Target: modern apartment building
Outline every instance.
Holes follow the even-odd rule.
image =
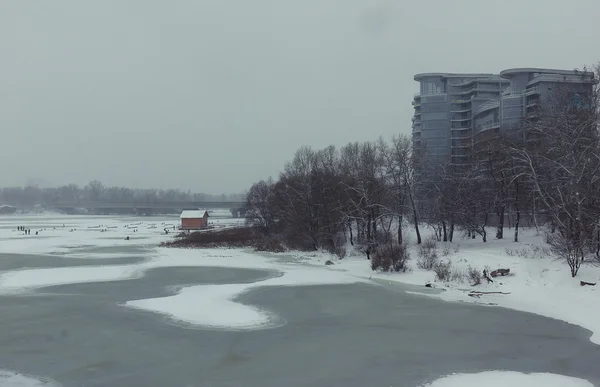
[[[432,165],[441,164],[455,166],[464,166],[470,163],[470,156],[473,146],[503,131],[522,134],[522,123],[553,95],[553,91],[560,87],[567,87],[575,93],[589,93],[597,81],[591,72],[529,68],[517,68],[503,71],[499,74],[474,74],[424,73],[415,75],[414,79],[420,83],[420,93],[416,94],[413,101],[414,111],[412,127],[413,148],[421,152],[426,162]]]
[[[415,75],[414,79],[420,83],[420,93],[415,95],[413,103],[415,111],[413,119],[413,147],[421,151],[426,160],[433,164],[448,163],[459,165],[468,163],[467,159],[472,142],[473,128],[473,112],[486,102],[499,96],[508,87],[509,82],[497,75],[491,74],[424,73]]]
[[[551,104],[561,90],[567,90],[574,95],[585,95],[591,93],[593,85],[597,82],[592,72],[531,68],[517,68],[501,71],[500,76],[510,81],[510,86],[503,92],[501,96],[487,103],[474,112],[474,122],[473,143],[476,145],[500,133],[513,133],[518,137],[526,138],[526,133],[522,130],[524,120],[534,118],[541,106]]]

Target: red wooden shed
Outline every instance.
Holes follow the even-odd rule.
[[[207,228],[208,224],[208,218],[209,216],[207,211],[195,210],[184,210],[180,216],[181,221],[181,225],[180,229],[185,230],[197,230]]]

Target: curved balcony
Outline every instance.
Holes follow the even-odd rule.
[[[494,99],[489,101],[482,104],[474,113],[476,116],[490,111],[490,110],[499,109],[500,107],[500,103],[499,99]]]
[[[470,130],[471,128],[470,124],[469,126],[463,126],[451,127],[450,130],[453,131],[461,131]]]
[[[454,95],[456,95],[462,96],[474,93],[476,90],[476,88],[470,88],[468,89],[454,91]]]
[[[524,90],[523,93],[523,94],[528,95],[540,94],[540,90],[539,86],[532,86],[534,87],[529,87]]]
[[[469,114],[464,117],[453,117],[452,116],[451,121],[456,122],[466,121],[471,120],[472,116]]]
[[[460,110],[454,110],[456,109],[452,107],[451,107],[451,112],[454,113],[462,113],[469,112],[473,109],[469,108],[455,108],[458,109]]]
[[[495,122],[484,124],[486,125],[480,125],[476,126],[476,130],[477,132],[481,132],[492,129],[500,128],[500,121],[495,121]]]

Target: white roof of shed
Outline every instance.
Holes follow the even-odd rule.
[[[181,219],[199,218],[203,218],[204,215],[206,211],[202,210],[186,210],[181,213],[180,218]]]

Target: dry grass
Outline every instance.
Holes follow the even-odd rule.
[[[217,230],[203,231],[195,232],[182,236],[174,241],[168,242],[164,242],[160,245],[164,247],[185,248],[246,248],[250,247],[260,251],[279,252],[283,252],[287,250],[277,238],[268,238],[251,227],[239,227]]]

